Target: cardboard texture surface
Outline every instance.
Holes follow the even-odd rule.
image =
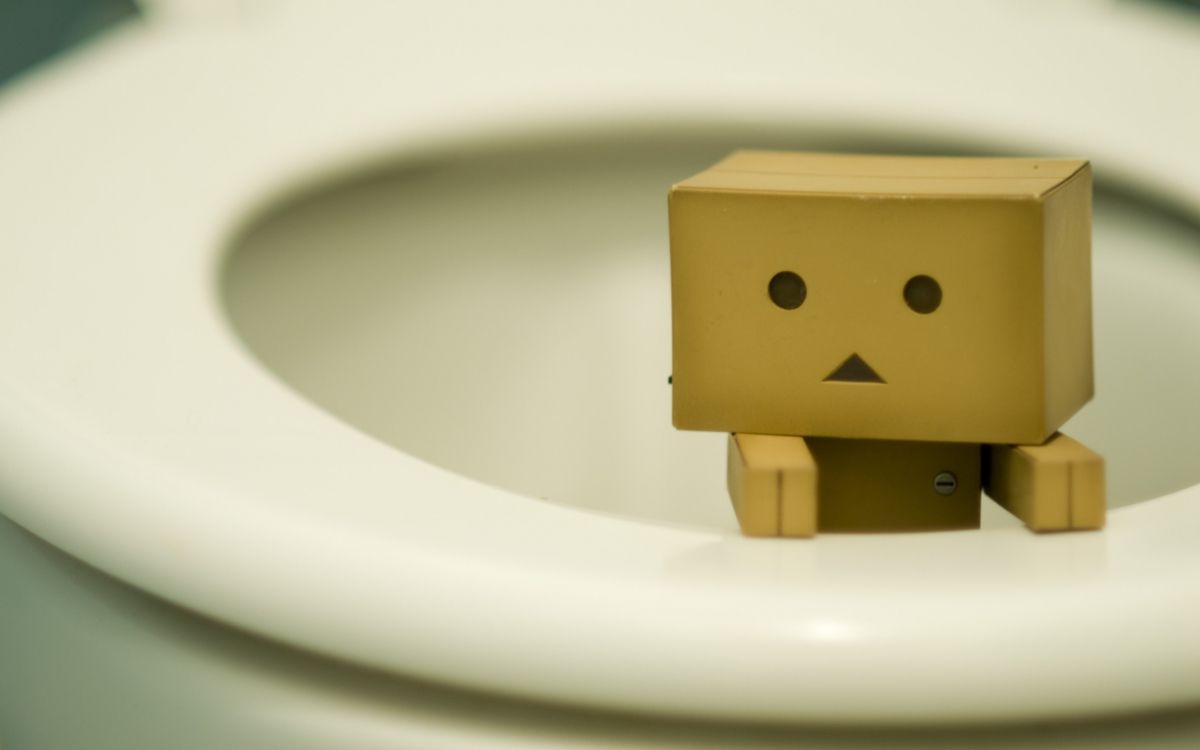
[[[946,159],[813,155],[738,154],[672,189],[670,199],[673,326],[674,423],[682,429],[854,438],[1040,444],[1091,397],[1090,170],[1085,162],[987,159]],[[915,312],[904,302],[904,284],[920,274],[937,280],[943,295],[939,308],[928,315]],[[839,185],[837,192],[781,191],[768,177],[807,178],[784,170],[818,167]],[[793,310],[772,303],[767,283],[782,270],[797,273],[806,285],[806,300]],[[887,384],[825,381],[827,375],[855,354]],[[1052,174],[1042,191],[1029,193],[1023,173]],[[896,176],[896,171],[917,164],[936,176]],[[874,169],[899,185],[877,193]],[[981,179],[991,186],[985,195],[969,187]]]
[[[809,481],[817,488],[815,525],[822,530],[885,530],[977,527],[982,445],[1008,445],[988,453],[997,498],[1034,529],[1095,528],[1104,523],[1103,459],[1055,431],[1093,396],[1090,238],[1092,176],[1087,161],[995,158],[909,157],[740,151],[673,187],[669,197],[673,326],[673,418],[676,428],[730,432],[728,485],[741,526],[748,535],[814,534],[806,507]],[[954,492],[938,494],[933,479],[944,472],[953,476]],[[1058,459],[1069,444],[1071,460]]]

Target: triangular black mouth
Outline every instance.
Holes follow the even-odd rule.
[[[836,369],[825,378],[825,382],[834,381],[843,382],[876,383],[883,384],[887,382],[856,353],[849,357]]]

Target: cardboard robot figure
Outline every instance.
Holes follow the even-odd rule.
[[[810,536],[819,531],[935,530],[978,527],[981,489],[1036,531],[1100,529],[1105,519],[1104,459],[1057,429],[1093,395],[1090,241],[1092,173],[1086,161],[995,158],[906,157],[739,151],[672,188],[669,198],[673,324],[673,414],[676,428],[728,432],[728,488],[741,529],[751,536]]]

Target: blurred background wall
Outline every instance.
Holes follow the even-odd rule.
[[[0,0],[0,85],[4,84],[24,70],[83,40],[121,20],[137,14],[139,7],[131,0]]]

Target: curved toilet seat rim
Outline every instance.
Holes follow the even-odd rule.
[[[903,699],[894,682],[914,667],[914,655],[886,651],[899,641],[930,648],[919,607],[959,590],[945,580],[928,582],[906,601],[882,593],[877,603],[846,602],[846,593],[802,579],[816,605],[791,602],[786,575],[765,581],[735,570],[665,573],[673,560],[709,559],[715,548],[754,568],[778,553],[718,534],[654,527],[550,506],[476,484],[396,454],[325,415],[266,376],[232,338],[212,291],[220,246],[246,215],[244,207],[277,200],[296,175],[326,173],[311,154],[337,154],[335,170],[349,158],[340,144],[363,135],[365,154],[378,153],[396,134],[347,126],[311,130],[239,165],[174,158],[167,142],[147,149],[168,162],[146,171],[167,175],[185,167],[221,185],[197,188],[206,211],[191,213],[160,204],[166,218],[131,238],[140,254],[115,258],[118,268],[89,267],[103,280],[147,272],[207,280],[132,299],[88,335],[54,333],[71,315],[38,322],[55,342],[73,341],[69,357],[43,360],[61,371],[26,369],[0,399],[2,442],[15,448],[0,463],[6,514],[41,536],[111,574],[191,608],[298,645],[375,666],[488,689],[510,688],[525,695],[621,708],[768,720],[810,718],[897,721],[965,716],[976,719],[1081,713],[1139,702],[1150,708],[1183,694],[1200,699],[1200,685],[1180,692],[1094,693],[1036,707],[980,683],[966,701],[954,695],[952,674],[930,674],[925,698]],[[1166,608],[1162,593],[1175,592],[1200,566],[1194,555],[1169,572],[1133,560],[1153,539],[1175,539],[1200,522],[1195,487],[1138,507],[1117,510],[1101,544],[1092,539],[1040,541],[997,531],[983,556],[1051,549],[1050,562],[1103,553],[1122,563],[1121,579],[1157,576],[1137,600],[1165,618],[1155,632],[1168,639],[1200,620],[1195,595]],[[86,82],[156,81],[135,69],[144,64],[166,65],[185,80],[213,55],[192,45],[177,49],[133,32],[100,54],[100,71],[62,76],[42,98],[31,89],[0,125],[0,134],[27,134],[77,107],[92,112]],[[163,326],[137,327],[138,304],[162,303],[171,323],[217,371],[204,399],[172,416],[191,423],[207,437],[172,435],[186,446],[161,446],[170,420],[113,414],[113,393],[130,400],[163,384],[145,348],[165,335]],[[352,485],[376,500],[357,508],[368,521],[348,524],[317,502],[319,491],[347,482],[347,472],[312,473],[311,499],[218,444],[239,429],[255,430],[256,440],[280,442],[276,470],[296,471],[298,459],[340,461],[359,472]],[[1103,612],[1102,582],[1059,572],[1048,588],[1028,574],[1029,592],[1001,597],[998,603],[1035,602],[1080,627]],[[496,540],[489,527],[460,529],[426,508],[388,509],[380,498],[388,493],[447,497],[514,534],[513,540]],[[849,666],[887,676],[876,708],[832,703],[829,697],[862,694],[863,686],[835,673]],[[3,188],[28,178],[32,205],[46,196],[45,164],[66,168],[67,158],[19,159]],[[717,678],[746,669],[784,671],[794,667],[750,695],[738,697]],[[989,635],[1015,652],[1034,628],[999,610]],[[86,155],[74,199],[102,195],[104,155]],[[794,565],[819,565],[827,549],[861,550],[862,540],[829,540],[823,547],[781,552]],[[144,382],[126,383],[97,363],[116,352],[147,368]],[[308,601],[318,591],[346,611],[384,611],[380,623],[357,623]],[[962,658],[983,639],[956,634],[945,638],[940,656]],[[153,250],[174,237],[175,220],[195,234],[176,254],[158,258]],[[1200,207],[1199,169],[1176,180],[1182,202]],[[206,158],[216,158],[240,131],[235,127],[207,134]],[[30,273],[38,281],[52,280],[69,253],[59,250]],[[715,653],[731,630],[753,641],[739,657]],[[727,612],[730,598],[771,617],[748,624]],[[35,335],[4,330],[12,352],[35,352]],[[489,633],[466,632],[458,621],[471,608],[489,622]],[[95,210],[80,219],[88,229],[120,233]],[[202,75],[201,100],[220,103],[223,88]],[[1086,593],[1069,605],[1052,599],[1066,582]],[[51,238],[60,249],[76,246],[83,233],[61,230]],[[430,139],[449,113],[426,113],[423,136]],[[1103,652],[1104,641],[1097,637],[1075,656],[1081,663]],[[425,531],[408,535],[401,550],[383,530],[406,527]],[[377,603],[389,595],[420,603],[417,612]],[[598,598],[649,616],[617,619]],[[639,687],[620,665],[654,666]],[[794,676],[805,670],[828,676],[820,691]],[[992,673],[1001,686],[1021,680],[1015,666]],[[563,677],[582,671],[597,678],[589,685],[568,686]],[[270,528],[276,546],[264,551],[252,530]],[[962,542],[952,535],[925,541],[948,552]],[[1101,628],[1111,638],[1130,628],[1120,617]],[[131,181],[133,195],[150,201],[155,187]],[[862,654],[852,658],[831,649],[834,643],[854,644]],[[240,49],[238,40],[206,38],[191,41]],[[284,106],[315,117],[313,105],[287,99]],[[153,139],[154,127],[142,126],[121,137]],[[511,117],[514,131],[548,113]],[[206,415],[192,410],[213,407],[232,392],[235,400]],[[158,126],[185,122],[157,109]],[[75,365],[86,377],[73,383],[62,365]],[[84,292],[90,279],[74,278],[63,285]],[[714,682],[687,686],[697,670]],[[78,509],[102,504],[105,511],[84,517]],[[575,639],[600,645],[582,654]],[[688,612],[713,618],[698,627]],[[933,710],[927,704],[931,693],[945,700]],[[176,472],[188,452],[197,462]],[[437,581],[423,580],[421,571],[438,571]],[[176,499],[169,509],[160,502],[164,492]],[[75,466],[71,476],[47,468]],[[245,502],[275,494],[275,503]],[[964,620],[948,613],[943,625]],[[388,109],[389,119],[410,114]]]

